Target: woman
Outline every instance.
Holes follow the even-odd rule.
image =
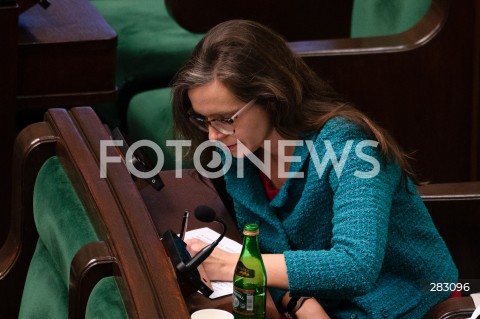
[[[394,318],[421,318],[429,308],[448,297],[448,293],[429,292],[429,283],[457,281],[457,270],[448,251],[413,184],[414,176],[407,159],[389,135],[339,96],[298,57],[293,54],[283,39],[264,26],[250,21],[234,20],[220,24],[209,31],[195,49],[192,57],[178,74],[173,84],[173,111],[176,130],[182,137],[193,140],[189,155],[205,140],[222,142],[234,157],[232,166],[224,175],[227,190],[233,201],[239,230],[247,223],[256,222],[260,225],[260,242],[271,294],[280,309],[284,309],[293,296],[297,318]],[[211,280],[231,280],[238,256],[218,250],[203,263]],[[190,249],[197,252],[202,246],[197,242],[189,242]],[[243,175],[237,173],[236,164],[243,167]],[[253,157],[269,165],[262,167]]]

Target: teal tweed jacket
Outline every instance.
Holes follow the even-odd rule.
[[[388,164],[381,159],[379,147],[372,141],[365,143],[369,138],[353,124],[342,118],[337,117],[327,122],[321,131],[308,137],[296,147],[290,168],[290,174],[302,173],[303,177],[290,177],[273,200],[269,202],[259,176],[259,169],[248,159],[244,159],[244,176],[239,178],[236,167],[241,160],[234,158],[232,166],[225,174],[227,190],[233,199],[239,230],[247,223],[257,222],[260,227],[260,243],[262,252],[284,254],[289,282],[289,291],[292,296],[315,296],[333,318],[408,318],[419,319],[435,304],[449,297],[449,292],[430,292],[430,283],[444,282],[455,283],[458,278],[458,271],[444,242],[438,233],[428,212],[411,181],[401,185],[401,171],[395,163]],[[271,293],[277,305],[284,292],[271,288]],[[334,165],[331,159],[333,152],[338,160]]]

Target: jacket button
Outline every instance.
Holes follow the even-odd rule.
[[[381,313],[384,318],[390,317],[388,316],[390,315],[388,310],[383,310],[382,313]]]
[[[352,319],[356,319],[357,318],[357,314],[353,313],[354,314],[351,314],[350,318]]]

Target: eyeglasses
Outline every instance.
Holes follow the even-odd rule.
[[[222,119],[206,120],[205,118],[201,117],[197,114],[193,113],[193,109],[189,111],[189,120],[198,128],[203,131],[208,133],[208,126],[212,127],[219,132],[226,135],[231,135],[235,133],[235,129],[233,125],[234,121],[239,117],[241,113],[245,112],[249,107],[253,105],[257,100],[253,99],[244,106],[237,111],[234,115],[227,119]]]

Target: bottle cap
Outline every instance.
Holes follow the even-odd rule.
[[[259,234],[259,229],[257,224],[248,224],[244,226],[243,234],[246,236],[255,236]]]

